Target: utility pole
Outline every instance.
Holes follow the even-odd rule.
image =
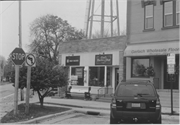
[[[19,0],[19,48],[22,48],[22,28],[21,23],[22,25],[21,20],[21,0]],[[21,87],[20,91],[21,101],[25,100],[24,99],[24,91]]]

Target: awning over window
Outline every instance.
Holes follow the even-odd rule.
[[[125,49],[124,56],[144,56],[159,55],[166,55],[170,53],[174,53],[176,54],[180,53],[179,45],[179,41],[173,41],[169,42],[165,42],[151,43],[139,44],[135,44],[127,45],[127,48]]]

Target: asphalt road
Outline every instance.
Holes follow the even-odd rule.
[[[108,124],[109,120],[109,115],[88,115],[84,113],[78,112],[80,113],[74,113],[67,115],[65,115],[51,119],[46,120],[40,123],[43,124]]]
[[[65,115],[51,119],[47,119],[40,123],[55,124],[109,124],[109,111],[105,110],[102,110],[103,113],[104,111],[103,115],[89,115],[85,113],[80,112],[74,113],[67,115]],[[13,109],[14,103],[14,88],[12,85],[12,83],[5,84],[0,83],[0,118],[5,115],[5,114]],[[165,124],[179,124],[179,116],[162,115],[162,123]],[[85,108],[84,110],[86,110]]]
[[[80,112],[76,112],[78,113],[66,114],[65,115],[53,118],[44,120],[45,121],[40,122],[40,124],[107,124],[111,123],[109,121],[109,113],[97,115],[89,115],[85,113]],[[162,115],[162,124],[179,124],[179,116]],[[133,124],[131,123],[126,123],[129,124]]]
[[[13,109],[14,103],[14,86],[13,88],[12,83],[0,83],[0,118],[2,118],[5,114]]]

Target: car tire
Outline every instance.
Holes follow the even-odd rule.
[[[118,124],[118,122],[114,117],[113,119],[112,115],[110,115],[110,124]]]
[[[154,123],[157,124],[161,124],[162,122],[162,120],[161,115],[160,118]]]

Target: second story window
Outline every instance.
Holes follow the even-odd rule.
[[[156,0],[141,0],[142,6],[143,9],[144,7],[144,31],[150,31],[154,30],[154,7],[156,4]]]
[[[167,26],[173,26],[173,1],[169,1],[171,2],[165,2],[164,5],[164,24],[165,28]]]
[[[179,0],[163,0],[163,27],[171,27],[178,26],[179,24]]]
[[[154,17],[153,11],[153,7],[155,6],[152,5],[149,5],[145,6],[145,29],[150,29],[154,28],[154,21],[153,17]]]
[[[176,25],[179,25],[179,15],[180,11],[179,8],[179,4],[180,0],[177,0],[176,3]]]

